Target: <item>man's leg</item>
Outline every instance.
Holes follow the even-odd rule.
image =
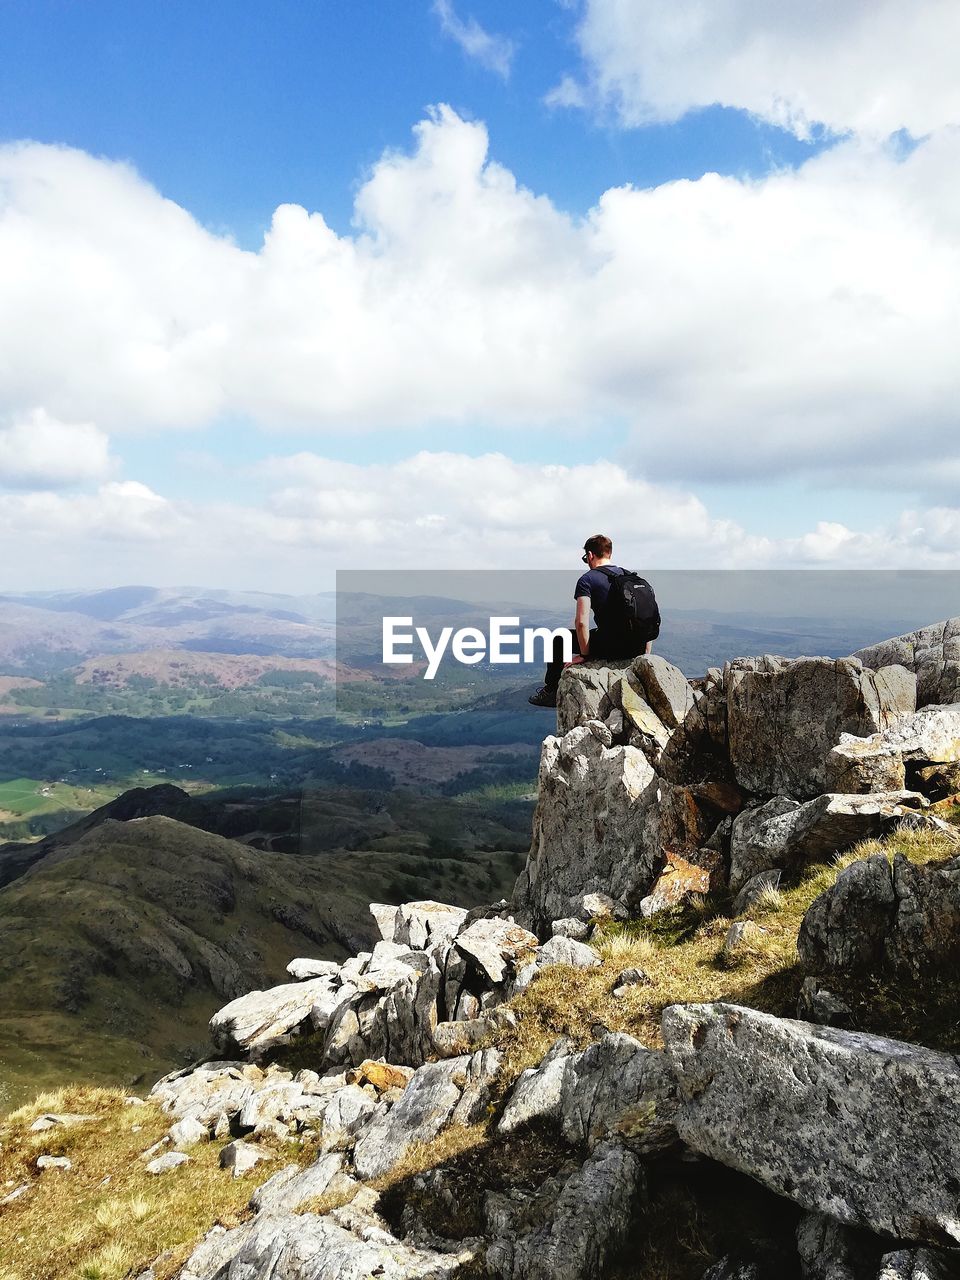
[[[550,691],[557,691],[564,663],[563,636],[556,636],[553,645],[552,657],[546,669],[544,679],[544,688]],[[572,654],[579,655],[579,644],[575,630],[570,629],[572,641]]]

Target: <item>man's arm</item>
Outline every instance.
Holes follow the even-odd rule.
[[[575,628],[580,654],[587,658],[589,651],[589,642],[591,601],[589,596],[579,596],[576,601]]]

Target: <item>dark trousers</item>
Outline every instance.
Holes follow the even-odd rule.
[[[547,689],[554,690],[558,687],[563,667],[564,658],[563,651],[562,637],[558,636],[554,639],[552,658],[546,669],[544,680],[544,685]],[[595,627],[589,634],[589,658],[605,656],[603,641]],[[571,628],[573,655],[579,655],[580,651],[578,638],[575,630]]]

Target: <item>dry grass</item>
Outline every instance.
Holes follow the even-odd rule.
[[[0,1188],[4,1194],[25,1182],[31,1185],[27,1194],[0,1210],[0,1280],[117,1280],[139,1271],[160,1255],[166,1255],[156,1270],[157,1280],[167,1280],[197,1241],[215,1222],[232,1225],[241,1220],[254,1187],[300,1154],[294,1145],[237,1181],[217,1165],[222,1142],[204,1143],[190,1149],[190,1163],[161,1176],[148,1175],[140,1155],[164,1134],[172,1121],[153,1104],[130,1105],[120,1090],[78,1087],[45,1094],[6,1118],[0,1128]],[[94,1122],[31,1134],[29,1125],[46,1111],[94,1114]],[[42,1154],[65,1155],[73,1162],[72,1170],[36,1172],[36,1158]]]

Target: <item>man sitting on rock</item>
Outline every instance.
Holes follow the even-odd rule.
[[[626,660],[652,650],[652,640],[659,632],[659,616],[652,590],[643,579],[611,563],[613,544],[609,537],[596,533],[585,541],[582,560],[589,567],[578,580],[575,588],[576,614],[572,630],[573,654],[584,660],[602,658]],[[557,691],[564,662],[562,638],[558,636],[554,642],[552,659],[546,669],[543,686],[527,700],[535,706],[556,707]],[[625,576],[629,580],[634,597],[617,589],[611,597],[612,578]],[[641,612],[650,612],[647,621],[630,621],[631,598],[639,599]],[[592,630],[589,626],[591,607],[597,624]]]

